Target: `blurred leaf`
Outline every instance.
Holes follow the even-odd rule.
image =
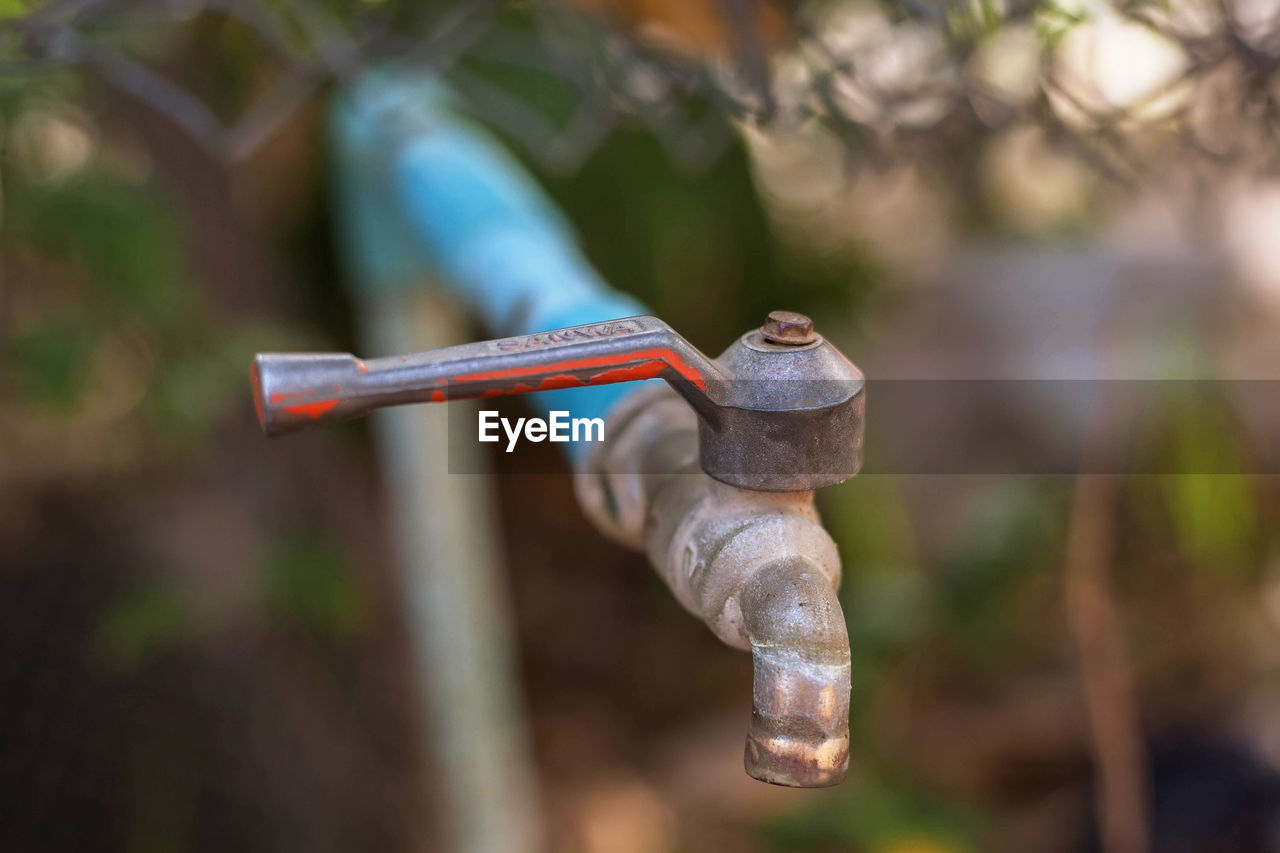
[[[104,614],[98,628],[96,645],[105,659],[113,665],[126,668],[135,666],[154,653],[162,646],[182,634],[191,614],[190,604],[180,591],[167,585],[149,581],[137,585],[127,590],[114,601]]]
[[[865,475],[849,482],[841,488],[822,491],[818,494],[829,529],[839,545],[842,556],[851,571],[863,572],[874,568],[911,566],[917,563],[913,530],[900,481],[894,477]]]
[[[943,560],[943,574],[938,599],[951,623],[947,635],[962,642],[975,664],[995,667],[1022,646],[1011,641],[1028,615],[1026,607],[1019,607],[1019,596],[1031,580],[1043,576],[1059,549],[1062,534],[1060,513],[1056,513],[1053,500],[1045,489],[1020,481],[1010,481],[989,489],[967,507],[970,514]]]
[[[0,20],[21,17],[48,5],[51,0],[0,0]]]
[[[182,273],[177,232],[171,214],[141,188],[99,171],[90,171],[64,183],[43,183],[11,178],[5,182],[4,217],[8,240],[16,240],[50,256],[80,266],[109,309],[135,314],[161,327],[174,319],[191,291]]]
[[[1052,49],[1076,26],[1084,22],[1086,17],[1083,11],[1077,11],[1059,3],[1045,2],[1037,8],[1033,17],[1035,33],[1042,43]],[[1078,4],[1074,4],[1079,8],[1083,8]]]
[[[1251,574],[1257,567],[1260,527],[1256,500],[1249,477],[1215,473],[1247,470],[1236,427],[1225,399],[1205,399],[1199,386],[1170,383],[1163,387],[1168,397],[1161,402],[1168,417],[1160,421],[1173,424],[1170,432],[1155,443],[1168,458],[1156,470],[1198,472],[1160,478],[1161,494],[1168,514],[1172,537],[1183,554],[1195,567],[1227,575]]]
[[[268,609],[303,628],[330,639],[351,639],[365,627],[368,607],[366,595],[334,542],[316,537],[305,537],[287,541],[277,546],[269,557],[261,573],[260,592]]]
[[[1005,21],[1002,5],[989,0],[972,0],[968,3],[951,5],[946,12],[947,29],[953,41],[962,47],[969,47],[1000,28]]]
[[[845,571],[840,596],[848,627],[851,649],[851,679],[855,704],[868,705],[886,673],[891,670],[900,653],[925,632],[933,617],[932,602],[918,561],[913,532],[900,482],[894,477],[862,476],[838,489],[826,490],[819,495],[826,524],[838,546]]]
[[[1201,568],[1228,574],[1253,571],[1257,564],[1253,558],[1258,530],[1255,502],[1248,478],[1242,476],[1185,475],[1163,478],[1164,495],[1171,521],[1174,536],[1182,552]]]
[[[22,74],[0,75],[0,117],[9,122],[30,105],[37,103],[44,105],[61,102],[71,103],[77,100],[81,93],[82,79],[74,68],[42,69],[38,74]],[[15,0],[0,0],[0,3],[13,2]],[[20,4],[25,0],[17,0]]]
[[[7,367],[11,379],[19,393],[26,398],[67,408],[75,403],[84,387],[92,348],[96,337],[95,332],[88,320],[80,314],[61,314],[49,318],[31,328],[15,334],[8,347]]]
[[[197,353],[190,356],[167,360],[160,374],[155,390],[149,397],[150,408],[156,419],[156,424],[171,438],[175,437],[191,441],[203,439],[216,421],[215,413],[219,411],[229,389],[217,358],[206,353]]]
[[[863,780],[850,779],[842,788],[796,811],[771,821],[762,827],[763,836],[775,848],[785,850],[836,848],[866,851],[870,853],[964,853],[976,850],[980,822],[977,816],[946,801],[934,798],[910,787],[873,779]]]
[[[180,443],[198,443],[205,439],[229,407],[241,403],[247,412],[250,406],[247,386],[248,366],[256,349],[254,336],[241,333],[197,347],[192,352],[174,355],[164,359],[160,365],[155,389],[148,399],[149,409],[157,427],[170,439],[175,439]],[[285,340],[285,335],[279,334],[273,340]]]

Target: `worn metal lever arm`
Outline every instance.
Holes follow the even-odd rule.
[[[266,435],[276,435],[361,416],[383,406],[494,396],[658,378],[665,379],[704,416],[713,417],[715,408],[708,397],[724,372],[662,321],[655,317],[641,316],[522,336],[462,345],[412,354],[367,360],[343,353],[259,354],[252,368],[256,412]]]

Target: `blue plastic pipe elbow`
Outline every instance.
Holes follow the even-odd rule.
[[[459,113],[445,88],[429,74],[387,69],[365,73],[342,90],[331,113],[339,216],[345,233],[349,279],[370,297],[407,287],[435,284],[460,300],[497,336],[514,336],[648,313],[640,302],[607,286],[583,256],[567,223],[523,169],[494,138]],[[603,418],[621,399],[637,391],[635,384],[550,390],[527,399],[544,416],[553,410],[570,411],[574,417]],[[587,446],[570,442],[563,445],[576,465]]]

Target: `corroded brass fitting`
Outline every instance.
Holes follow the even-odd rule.
[[[692,412],[667,389],[658,387],[628,397],[609,418],[605,443],[597,447],[576,483],[581,505],[598,526],[625,544],[645,550],[653,566],[685,608],[700,618],[725,644],[752,652],[754,677],[752,713],[745,749],[745,768],[752,777],[771,783],[797,787],[838,785],[847,772],[849,741],[850,652],[846,628],[836,593],[841,576],[837,549],[818,518],[811,492],[760,492],[733,487],[708,477],[697,468],[697,425]]]

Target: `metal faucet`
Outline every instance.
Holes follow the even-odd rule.
[[[753,652],[753,709],[745,751],[745,768],[752,777],[782,786],[815,787],[838,784],[847,773],[850,651],[844,620],[836,595],[840,577],[839,557],[814,508],[814,490],[852,477],[861,465],[865,399],[863,375],[801,315],[777,310],[760,329],[746,332],[717,359],[709,359],[658,318],[642,316],[367,361],[348,354],[259,354],[252,365],[255,407],[265,433],[270,436],[360,416],[382,406],[494,396],[659,378],[667,382],[625,397],[608,416],[604,441],[592,447],[576,486],[580,501],[597,526],[620,542],[643,550],[680,602],[730,645]]]

